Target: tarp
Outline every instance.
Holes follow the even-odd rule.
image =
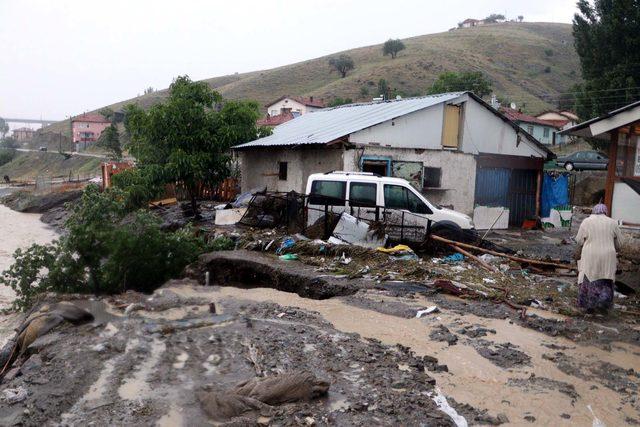
[[[565,206],[569,204],[569,183],[567,174],[556,175],[551,173],[545,173],[543,181],[541,199],[541,217],[545,218],[550,216],[551,209],[560,206]]]

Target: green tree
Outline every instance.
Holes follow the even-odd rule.
[[[0,148],[0,166],[4,165],[4,164],[8,163],[14,159],[16,154],[16,150],[11,148]]]
[[[337,97],[332,99],[332,100],[328,105],[328,107],[334,107],[353,103],[353,100],[350,98],[345,98]]]
[[[150,183],[158,184],[175,183],[186,192],[191,202],[192,211],[197,215],[197,190],[201,184],[215,186],[228,176],[230,160],[229,150],[231,146],[252,140],[261,135],[255,123],[260,114],[259,106],[256,102],[238,101],[223,102],[222,97],[205,83],[191,81],[187,75],[175,79],[169,90],[169,97],[164,103],[158,104],[145,111],[135,106],[128,107],[125,112],[125,125],[131,141],[129,145],[131,154],[137,159],[137,167]]]
[[[573,26],[574,44],[580,60],[583,82],[577,95],[576,108],[578,116],[584,120],[600,115],[640,99],[640,16],[640,6],[637,0],[596,0],[592,3],[586,0],[580,0],[577,5],[579,11],[574,15]]]
[[[518,22],[523,22],[524,16],[522,15],[518,15],[517,20],[518,18]]]
[[[0,119],[0,132],[1,138],[4,138],[6,134],[9,130],[9,127],[6,121],[1,116]]]
[[[467,91],[471,91],[481,98],[490,94],[492,90],[492,83],[480,72],[446,72],[439,75],[437,79],[428,90],[427,94],[435,94],[448,92]]]
[[[405,49],[404,43],[399,39],[389,39],[384,43],[383,48],[383,55],[385,56],[390,55],[394,60],[399,52]]]
[[[111,124],[102,132],[97,142],[96,141],[96,146],[104,149],[108,151],[112,159],[116,160],[120,160],[122,157],[122,148],[119,135],[119,132],[115,124]]]
[[[354,62],[352,58],[346,54],[342,54],[336,57],[332,57],[329,61],[329,65],[336,69],[340,73],[342,78],[346,77],[347,73],[351,70],[355,68]]]
[[[104,118],[113,122],[115,118],[115,114],[113,110],[112,109],[108,107],[105,107],[101,109],[100,108],[99,112]]]
[[[499,14],[493,13],[487,17],[483,20],[487,23],[495,23],[499,21],[502,21],[506,19],[504,15],[503,14]]]
[[[384,100],[389,99],[391,92],[391,90],[386,80],[381,78],[378,82],[377,86],[378,92],[379,95],[383,97]]]

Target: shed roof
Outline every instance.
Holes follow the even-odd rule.
[[[298,117],[274,128],[272,135],[232,147],[236,149],[278,146],[291,146],[313,144],[328,144],[350,134],[392,119],[443,103],[459,101],[463,95],[467,95],[482,105],[547,154],[550,159],[554,157],[553,153],[546,147],[503,114],[493,108],[471,92],[453,92],[406,99],[343,105],[331,108],[324,109]]]
[[[239,145],[233,148],[243,148],[263,146],[284,146],[310,144],[325,144],[355,132],[397,117],[457,98],[465,92],[457,92],[407,99],[344,105],[321,110],[301,116],[276,127],[270,136]]]

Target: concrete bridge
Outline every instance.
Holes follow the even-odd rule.
[[[32,123],[41,124],[42,126],[46,126],[57,122],[61,120],[49,120],[39,119],[17,118],[9,118],[3,117],[4,121],[8,123]]]

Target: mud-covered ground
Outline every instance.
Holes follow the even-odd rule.
[[[517,312],[502,305],[413,290],[399,285],[398,289],[359,289],[353,294],[317,300],[269,288],[205,287],[188,280],[170,282],[150,296],[132,292],[100,301],[74,300],[75,304],[91,311],[97,317],[91,325],[61,326],[33,343],[30,358],[0,385],[0,390],[24,390],[27,397],[17,403],[0,403],[0,424],[125,425],[201,425],[211,421],[196,396],[203,389],[230,390],[241,381],[305,368],[331,384],[327,397],[269,407],[225,422],[235,425],[260,424],[421,425],[493,425],[502,424],[591,425],[595,416],[610,426],[640,422],[637,394],[640,376],[636,370],[640,363],[637,328],[620,329],[585,320],[572,320],[536,309],[523,321]],[[585,341],[583,333],[563,334],[574,327],[605,338]],[[435,305],[439,309],[416,319],[417,311]],[[555,328],[539,328],[536,322],[554,322]]]

